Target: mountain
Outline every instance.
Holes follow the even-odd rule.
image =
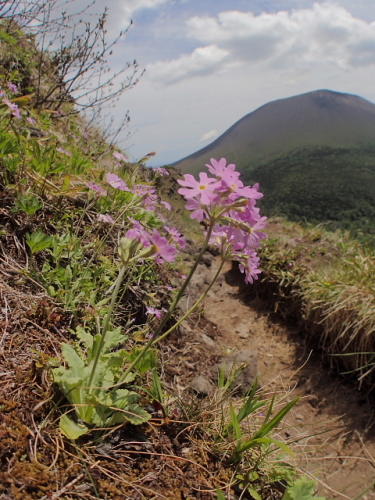
[[[242,118],[211,144],[191,155],[172,164],[184,173],[198,173],[211,157],[218,159],[223,157],[236,164],[239,170],[250,170],[262,162],[297,149],[309,147],[324,146],[336,148],[362,145],[375,142],[375,104],[358,96],[326,90],[319,90],[268,103]]]
[[[265,197],[259,203],[265,215],[282,215],[293,221],[327,222],[331,228],[350,229],[354,236],[359,236],[375,243],[375,104],[357,96],[325,90],[320,90],[272,102],[263,106],[241,119],[210,145],[172,165],[185,173],[197,174],[211,158],[219,159],[223,157],[237,165],[245,182],[251,184],[258,182]]]

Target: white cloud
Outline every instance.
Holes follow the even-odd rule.
[[[122,0],[119,4],[124,15],[125,20],[129,21],[134,13],[141,10],[146,9],[154,9],[163,5],[170,2],[172,0]]]
[[[184,54],[177,59],[156,62],[150,68],[150,78],[167,83],[175,83],[182,79],[198,75],[232,71],[234,66],[248,64],[268,65],[276,67],[295,65],[302,70],[305,66],[312,68],[322,61],[344,69],[375,64],[375,24],[355,17],[344,8],[334,3],[315,3],[311,8],[299,9],[256,15],[251,12],[229,11],[219,13],[215,16],[194,16],[187,21],[188,35],[201,45],[190,54]]]
[[[210,45],[203,47],[198,47],[190,54],[185,54],[178,58],[167,61],[159,61],[148,66],[147,73],[151,79],[165,83],[175,83],[188,77],[206,75],[212,72],[212,69],[217,67],[220,63],[226,59],[229,54],[227,50],[219,48],[215,45]]]
[[[212,139],[216,137],[217,137],[218,133],[219,132],[215,129],[213,129],[206,133],[200,138],[199,142],[204,142]]]
[[[58,0],[52,11],[58,14],[65,10],[70,15],[74,15],[80,13],[79,18],[92,23],[96,22],[99,14],[102,14],[108,6],[108,14],[106,27],[108,30],[108,38],[110,39],[118,34],[119,31],[124,30],[128,27],[133,16],[138,12],[147,9],[155,9],[173,1],[174,0],[111,0],[110,2],[102,0],[97,0],[88,4],[87,0],[74,0],[70,1],[62,0]]]

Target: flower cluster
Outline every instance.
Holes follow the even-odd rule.
[[[16,85],[11,82],[8,82],[7,85],[11,93],[18,93],[18,89]]]
[[[167,312],[167,310],[163,308],[161,309],[157,309],[153,307],[149,306],[146,306],[146,314],[155,316],[155,317],[159,319],[162,317],[163,313]]]
[[[154,258],[155,262],[161,264],[165,262],[172,262],[175,260],[177,252],[176,248],[168,242],[167,238],[162,236],[157,229],[153,229],[153,233],[151,235],[140,226],[135,226],[126,232],[124,238],[121,238],[120,243],[119,252],[124,264],[137,260],[141,260],[148,257]]]
[[[8,108],[11,112],[11,115],[15,117],[15,118],[19,120],[22,119],[22,118],[18,105],[14,103],[7,99],[8,98],[3,97],[3,102]]]
[[[9,94],[16,94],[18,93],[18,89],[16,85],[11,82],[7,82],[8,91],[6,93],[4,90],[0,90],[0,98],[2,98],[2,104],[5,104],[11,113],[11,115],[15,117],[16,119],[21,120],[22,116],[19,108],[17,104],[9,99],[13,99],[13,96]],[[9,98],[8,100],[7,94],[8,92]]]
[[[127,157],[123,154],[119,152],[115,151],[114,153],[113,151],[113,157],[120,161],[127,162],[129,161]]]
[[[176,228],[170,228],[166,226],[164,228],[167,233],[169,233],[169,239],[161,235],[157,229],[153,229],[152,234],[148,233],[139,222],[129,217],[130,222],[133,224],[133,228],[128,230],[125,235],[125,238],[129,240],[137,240],[142,245],[143,249],[150,248],[151,252],[149,256],[153,257],[157,263],[161,264],[165,261],[172,262],[176,259],[177,253],[177,247],[184,247],[185,243],[181,235]]]
[[[115,189],[126,192],[129,192],[140,197],[145,208],[150,211],[155,211],[158,205],[163,206],[166,210],[171,210],[171,205],[165,201],[161,201],[157,195],[154,187],[144,184],[134,184],[130,188],[123,179],[114,173],[106,173],[106,180],[109,185]],[[98,196],[107,196],[107,191],[101,186],[91,181],[86,184],[89,189],[96,192]]]
[[[256,249],[260,244],[260,240],[267,236],[261,231],[265,228],[266,217],[261,217],[255,202],[264,195],[258,192],[258,184],[252,187],[244,185],[240,178],[240,173],[236,171],[234,164],[226,165],[226,161],[223,157],[219,162],[211,158],[211,163],[206,165],[212,177],[203,172],[199,174],[199,181],[189,174],[184,175],[184,179],[178,181],[182,187],[178,190],[179,194],[183,195],[187,201],[186,208],[192,211],[191,216],[199,221],[207,220],[211,233],[209,243],[219,248],[223,258],[227,260],[231,259],[239,262],[239,268],[245,275],[245,282],[251,283],[258,278],[259,271],[259,259],[256,253]]]
[[[161,167],[156,167],[158,168],[153,168],[153,171],[161,176],[169,176],[169,173],[165,168]]]

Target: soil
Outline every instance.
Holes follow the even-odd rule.
[[[358,390],[354,382],[330,372],[329,366],[324,365],[321,353],[308,347],[306,339],[310,337],[296,325],[287,325],[258,298],[249,296],[249,286],[243,285],[243,275],[228,264],[205,300],[204,310],[184,324],[185,332],[195,346],[195,352],[190,357],[188,365],[192,369],[177,377],[177,384],[184,385],[186,376],[193,378],[198,374],[212,381],[212,370],[208,359],[234,352],[245,352],[257,360],[257,369],[260,386],[267,393],[285,394],[284,403],[299,395],[300,400],[287,417],[278,435],[287,440],[294,452],[294,462],[304,475],[314,477],[319,483],[319,494],[328,498],[353,499],[362,493],[361,498],[365,500],[375,499],[375,436],[375,422],[374,401]],[[200,294],[216,272],[218,261],[209,255],[205,259],[205,264],[199,266],[190,286],[184,309]]]

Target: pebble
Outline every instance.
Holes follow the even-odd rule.
[[[200,375],[196,377],[190,382],[189,387],[193,389],[199,396],[204,397],[212,395],[214,391],[214,387],[208,379]]]

